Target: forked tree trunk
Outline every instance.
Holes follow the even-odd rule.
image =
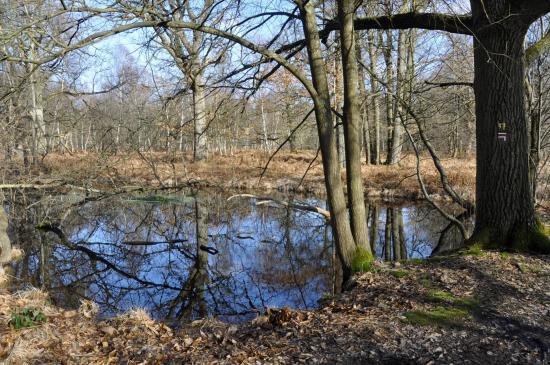
[[[524,73],[523,42],[529,24],[519,17],[507,18],[511,6],[511,1],[501,0],[481,3],[472,0],[472,7],[474,23],[474,61],[475,69],[474,86],[476,106],[476,141],[477,152],[476,203],[476,218],[475,231],[471,241],[502,248],[508,246],[524,245],[529,243],[531,234],[536,228],[535,213],[529,180],[529,156],[528,135],[524,97]],[[487,14],[491,14],[491,19],[487,19]]]
[[[348,216],[341,178],[336,143],[336,138],[333,126],[328,83],[316,20],[314,5],[311,1],[304,2],[296,1],[300,8],[304,32],[306,40],[309,61],[313,83],[317,93],[314,98],[315,113],[323,164],[327,197],[331,213],[331,222],[336,249],[342,265],[343,281],[347,281],[351,275],[351,263],[356,249]]]

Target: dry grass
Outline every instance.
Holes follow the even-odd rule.
[[[305,151],[294,153],[282,152],[275,156],[261,179],[259,179],[269,158],[268,154],[262,151],[240,151],[230,155],[213,155],[208,161],[193,163],[189,154],[146,153],[141,155],[119,155],[108,157],[103,157],[91,154],[60,155],[51,153],[44,161],[44,172],[51,177],[99,186],[125,185],[152,186],[179,186],[191,183],[206,187],[211,186],[236,189],[259,190],[268,190],[272,189],[314,193],[322,193],[324,189],[322,162],[320,156],[314,161],[315,151]],[[396,166],[374,165],[363,165],[362,170],[366,193],[371,196],[389,196],[415,198],[420,198],[421,194],[416,176],[416,158],[409,154]],[[462,194],[472,200],[475,184],[475,162],[471,159],[443,159],[450,182]],[[422,175],[429,192],[435,194],[442,192],[439,176],[429,157],[423,157],[421,163]],[[312,164],[306,177],[302,179],[310,164]],[[345,170],[341,177],[345,178]]]

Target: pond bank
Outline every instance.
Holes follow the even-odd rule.
[[[234,190],[253,191],[277,191],[319,195],[325,191],[321,158],[313,151],[306,151],[293,153],[280,152],[270,161],[268,169],[263,172],[270,155],[262,151],[238,151],[230,155],[213,155],[207,161],[194,163],[190,155],[184,154],[149,153],[140,155],[132,154],[101,156],[92,153],[68,155],[49,154],[35,173],[42,179],[74,182],[74,184],[102,189],[124,186],[147,186],[152,187],[193,186],[202,188],[215,187]],[[362,171],[366,197],[373,198],[418,200],[424,199],[416,178],[416,158],[412,155],[406,155],[398,165],[362,165]],[[471,201],[474,197],[475,173],[475,161],[471,159],[444,159],[443,164],[447,171],[449,181],[460,194]],[[436,198],[444,197],[439,176],[430,159],[421,160],[421,171],[428,192]],[[341,178],[346,178],[344,169]]]
[[[152,320],[142,311],[136,311],[105,321],[94,320],[94,305],[86,301],[78,311],[68,311],[48,306],[45,293],[30,291],[14,295],[0,293],[0,360],[8,364],[26,363],[116,364],[249,363],[335,363],[426,364],[475,363],[498,364],[509,363],[528,364],[547,363],[550,359],[550,287],[548,280],[550,273],[550,257],[478,252],[471,256],[458,256],[381,266],[377,272],[357,274],[357,288],[336,298],[326,298],[322,308],[309,311],[273,310],[249,323],[238,325],[226,324],[212,319],[200,320],[175,330]],[[47,318],[46,322],[34,328],[17,331],[7,324],[14,313],[28,307],[39,308]]]

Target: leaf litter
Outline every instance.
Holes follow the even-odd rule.
[[[418,262],[404,262],[399,265],[383,264],[375,271],[356,275],[357,286],[351,291],[323,301],[318,309],[307,311],[271,308],[251,322],[237,325],[210,318],[198,320],[175,329],[153,319],[143,310],[137,309],[107,320],[96,320],[97,308],[93,302],[83,301],[79,310],[65,310],[49,304],[47,293],[35,289],[14,293],[0,290],[0,363],[7,364],[224,364],[293,364],[297,363],[344,364],[545,364],[550,363],[550,286],[547,279],[550,274],[550,260],[548,256],[486,254],[479,256],[462,256]],[[27,307],[37,308],[48,320],[31,328],[15,329],[8,324],[13,312]],[[446,318],[448,313],[461,313],[457,318]],[[394,275],[396,266],[407,275]],[[415,321],[413,314],[420,315],[421,321]]]

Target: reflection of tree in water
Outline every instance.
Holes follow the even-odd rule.
[[[339,289],[332,284],[338,281],[338,269],[332,247],[330,229],[323,218],[311,213],[254,204],[247,200],[227,200],[227,196],[210,192],[202,192],[197,195],[182,197],[166,203],[155,203],[121,197],[90,202],[70,208],[57,197],[51,201],[12,204],[9,208],[16,241],[26,252],[24,259],[13,266],[21,282],[47,289],[59,305],[77,306],[81,298],[91,299],[99,304],[103,314],[107,316],[134,307],[145,307],[156,317],[180,322],[207,315],[216,315],[228,320],[248,319],[268,307],[290,306],[300,308],[313,308],[324,293]],[[425,207],[410,208],[370,206],[369,213],[371,241],[379,257],[395,260],[429,255],[433,244],[437,242],[439,232],[446,223],[435,211]],[[57,218],[65,237],[35,230],[36,223]],[[320,201],[313,201],[315,205],[323,206]]]
[[[377,255],[385,260],[399,260],[411,258],[424,258],[430,255],[440,236],[441,229],[449,224],[444,217],[440,215],[437,211],[429,206],[425,206],[421,205],[410,207],[391,206],[383,207],[372,205],[368,208],[370,213],[369,218],[371,242],[375,247],[375,251]]]
[[[32,242],[26,249],[26,261],[17,268],[19,277],[38,286],[45,286],[59,304],[76,306],[80,298],[90,298],[99,303],[105,316],[132,307],[146,307],[158,318],[187,319],[210,314],[231,316],[237,314],[255,313],[267,306],[292,305],[299,306],[313,306],[320,295],[327,290],[327,279],[324,273],[329,265],[330,248],[324,247],[324,225],[322,220],[311,215],[267,207],[254,207],[247,201],[227,202],[225,197],[213,194],[201,194],[197,200],[161,204],[114,199],[89,203],[68,213],[60,225],[69,243],[63,245],[63,240],[51,234],[38,233],[34,226],[44,218],[34,214],[26,218],[23,214],[19,220],[28,219],[30,236],[20,238],[20,242]],[[41,255],[37,238],[44,235],[46,245],[51,248],[46,264],[41,266]],[[46,271],[50,281],[37,280],[31,276],[40,276],[40,271]],[[215,256],[199,248],[202,246],[219,250]],[[38,204],[32,209],[40,209]]]

